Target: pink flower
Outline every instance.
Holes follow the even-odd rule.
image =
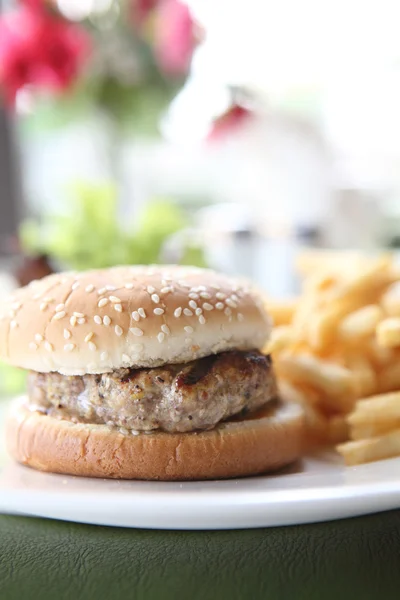
[[[14,104],[17,92],[27,85],[46,88],[55,91],[66,89],[73,83],[79,73],[82,62],[89,52],[90,45],[88,36],[82,28],[48,12],[41,8],[39,0],[26,0],[26,4],[14,11],[5,14],[0,20],[0,84],[8,104]]]
[[[163,0],[157,8],[155,38],[155,52],[157,60],[160,66],[165,73],[173,75],[178,75],[184,73],[188,70],[196,42],[194,31],[194,25],[188,7],[178,0]]]
[[[233,105],[230,109],[217,119],[214,122],[211,130],[207,137],[208,141],[213,141],[222,139],[234,132],[243,125],[243,123],[247,122],[252,118],[253,114],[252,112],[238,105]]]

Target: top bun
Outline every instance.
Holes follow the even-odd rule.
[[[139,368],[186,362],[215,353],[235,349],[245,350],[262,347],[267,340],[270,329],[270,322],[257,294],[245,284],[209,270],[177,266],[123,266],[100,270],[55,274],[34,282],[18,290],[0,306],[0,359],[16,366],[41,372],[56,371],[66,375],[80,375],[106,372],[123,367]]]

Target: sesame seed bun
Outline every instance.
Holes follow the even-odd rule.
[[[57,371],[65,375],[78,375],[107,372],[123,367],[143,368],[165,364],[186,362],[208,355],[233,349],[244,350],[263,347],[269,335],[270,322],[256,293],[247,285],[209,270],[175,266],[132,266],[51,275],[16,291],[0,308],[0,359],[16,366],[41,372]]]
[[[303,444],[303,413],[300,406],[292,404],[270,404],[250,418],[221,423],[215,429],[198,433],[161,433],[129,435],[103,425],[86,424],[57,419],[29,409],[26,399],[20,399],[14,402],[9,418],[7,429],[7,444],[10,454],[21,463],[42,471],[75,475],[106,478],[164,480],[216,479],[258,474],[280,468],[298,459],[301,455]]]

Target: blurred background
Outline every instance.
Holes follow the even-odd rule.
[[[270,295],[282,297],[296,294],[298,284],[292,259],[300,248],[353,248],[373,252],[379,248],[397,248],[400,244],[400,43],[398,28],[400,9],[396,0],[279,0],[0,0],[0,293],[56,270],[101,267],[115,264],[169,262],[203,265],[255,279]],[[21,386],[21,374],[0,365],[0,387],[12,392]]]

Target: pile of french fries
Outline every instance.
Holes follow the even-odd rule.
[[[293,301],[277,302],[267,301],[267,307],[274,321],[274,329],[266,351],[272,354],[282,397],[301,404],[305,411],[310,445],[335,444],[348,466],[400,455],[400,269],[390,254],[372,258],[353,253],[311,253],[299,255],[297,267],[303,279],[301,296]]]

